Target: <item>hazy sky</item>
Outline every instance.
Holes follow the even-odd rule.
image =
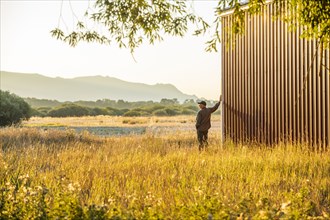
[[[0,66],[1,70],[26,73],[37,73],[53,77],[73,78],[79,76],[88,76],[95,75],[110,76],[133,82],[140,82],[149,84],[162,83],[170,83],[186,94],[192,94],[210,99],[218,99],[220,91],[220,53],[205,53],[205,42],[210,38],[210,34],[203,37],[195,37],[188,33],[184,38],[174,37],[166,37],[164,41],[153,45],[144,45],[137,49],[134,55],[136,63],[128,49],[119,49],[115,43],[108,45],[101,45],[94,43],[79,43],[77,47],[73,48],[66,44],[51,37],[50,31],[59,25],[65,29],[65,25],[72,26],[72,11],[68,0],[64,0],[62,10],[63,20],[59,20],[62,0],[33,1],[27,0],[1,0],[1,59]],[[204,17],[209,21],[213,21],[213,9],[216,5],[216,0],[209,1],[201,0],[195,2],[195,9],[198,14]],[[78,17],[83,17],[83,13],[88,7],[86,1],[71,0],[73,10]]]

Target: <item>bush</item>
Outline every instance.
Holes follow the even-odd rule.
[[[165,109],[160,109],[155,111],[152,113],[156,116],[168,116],[167,111],[166,113]]]
[[[108,111],[109,115],[114,116],[120,116],[127,112],[128,111],[130,110],[124,109],[120,110],[115,108],[109,107],[107,107],[106,110]]]
[[[131,117],[142,116],[141,112],[135,110],[131,110],[127,112],[122,116]]]
[[[149,113],[150,114],[151,114],[156,111],[159,110],[166,108],[164,107],[166,106],[155,104],[153,105],[151,105],[143,108],[143,110]]]
[[[196,105],[189,105],[191,106],[186,106],[183,108],[188,109],[195,111],[196,112],[200,110],[198,106]]]
[[[31,111],[31,117],[45,117],[46,115],[44,112],[40,111],[37,109],[32,108]]]
[[[37,111],[45,115],[46,117],[48,114],[48,112],[52,110],[52,107],[40,107],[36,109]]]
[[[49,116],[54,117],[68,117],[79,116],[83,116],[90,115],[90,110],[86,107],[84,107],[72,104],[64,104],[59,107],[52,110],[48,113]]]
[[[108,113],[107,109],[96,107],[90,110],[90,115],[96,116],[101,115],[109,115],[109,111]]]
[[[16,125],[20,124],[22,120],[28,120],[31,116],[31,108],[28,103],[26,103],[23,99],[18,96],[14,94],[9,93],[8,91],[4,91],[0,90],[0,126],[7,126]]]
[[[140,108],[135,108],[131,110],[130,110],[124,114],[122,115],[125,116],[134,116],[132,117],[139,116],[149,116],[152,114],[144,109]]]
[[[165,108],[164,110],[166,111],[168,116],[173,116],[181,114],[180,113],[180,111],[174,108]]]
[[[183,109],[181,113],[181,114],[186,115],[193,115],[197,113],[197,112],[191,109]]]

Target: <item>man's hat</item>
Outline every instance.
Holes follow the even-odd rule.
[[[201,104],[205,106],[206,106],[206,102],[204,101],[200,101],[196,103]]]

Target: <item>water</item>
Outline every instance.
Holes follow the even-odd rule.
[[[94,135],[101,136],[114,136],[133,135],[140,135],[145,133],[146,131],[146,127],[111,127],[107,126],[101,127],[100,126],[94,127],[89,126],[84,127],[78,126],[80,127],[55,126],[51,126],[53,127],[40,127],[40,129],[46,130],[50,130],[54,129],[59,130],[68,130],[72,129],[79,133],[86,131]]]

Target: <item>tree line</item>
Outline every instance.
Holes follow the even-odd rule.
[[[7,91],[0,91],[0,126],[4,126],[19,125],[23,120],[27,120],[31,117],[35,116],[40,117],[69,117],[92,116],[104,115],[113,116],[133,117],[146,116],[165,116],[188,115],[193,115],[198,112],[199,108],[195,100],[190,99],[181,103],[176,99],[169,99],[163,98],[160,102],[148,101],[130,102],[122,100],[112,100],[106,99],[94,101],[86,101],[64,102],[53,100],[30,98],[22,98]],[[208,105],[212,105],[216,102],[211,101],[207,101]]]
[[[145,116],[166,116],[187,115],[191,115],[196,114],[198,110],[198,106],[193,106],[191,105],[187,106],[178,104],[172,105],[151,104],[146,106],[129,109],[128,108],[120,109],[109,107],[87,107],[71,103],[69,104],[63,104],[57,107],[52,108],[50,107],[45,107],[33,108],[32,111],[31,116],[47,117],[69,117],[92,116],[104,115],[115,116],[128,116],[132,117]]]

